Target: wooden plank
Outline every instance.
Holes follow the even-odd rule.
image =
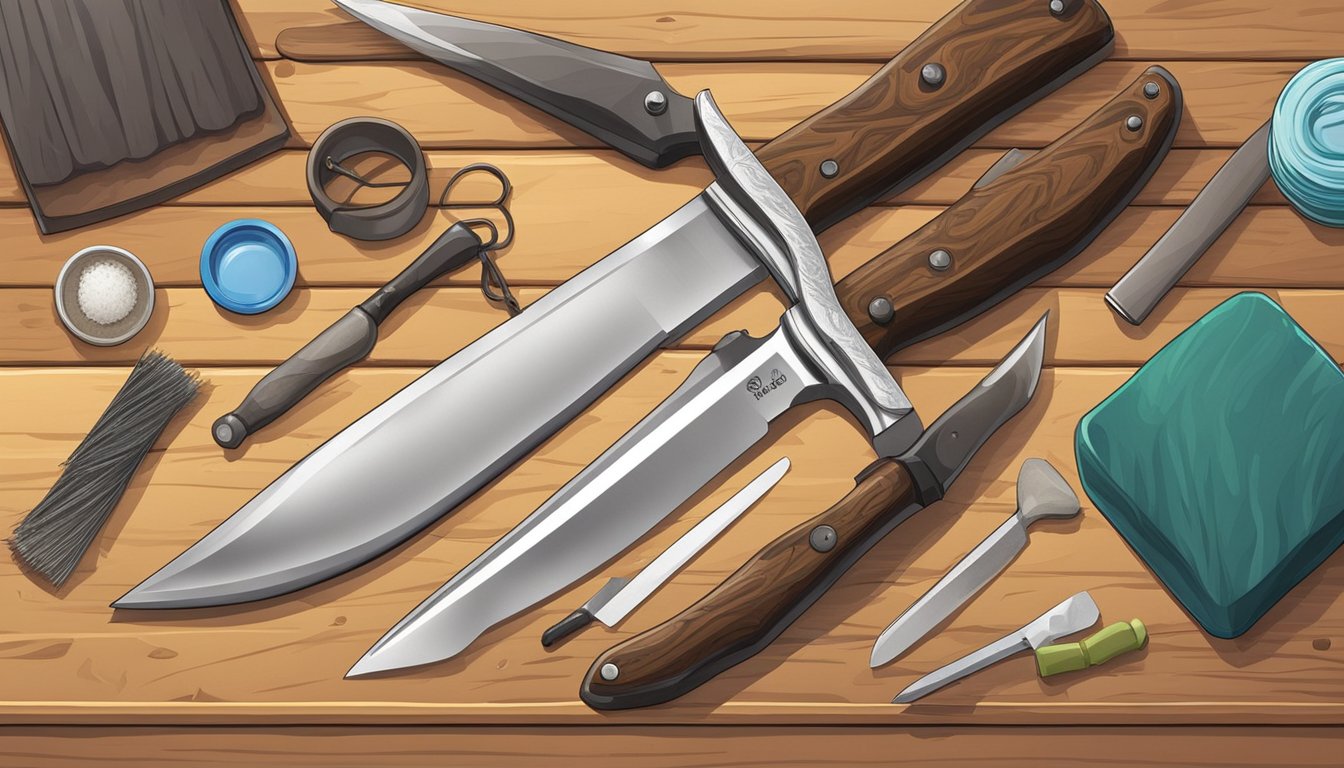
[[[54,236],[40,236],[27,210],[0,209],[0,252],[7,254],[6,268],[0,275],[0,287],[52,287],[63,263],[73,252],[91,244],[112,243],[132,251],[148,265],[159,287],[200,286],[199,247],[216,227],[232,219],[256,217],[270,221],[287,233],[299,256],[298,286],[357,286],[372,289],[388,281],[457,219],[486,211],[439,211],[402,238],[378,243],[357,242],[331,232],[314,210],[300,207],[159,207],[95,227]],[[540,187],[519,194],[513,206],[519,228],[513,246],[496,256],[499,265],[513,285],[547,287],[561,283],[634,237],[696,193],[695,184],[650,185],[638,196],[595,191],[593,200],[602,202],[602,219],[594,220],[562,201],[559,181],[548,191]],[[1338,257],[1344,231],[1313,224],[1286,207],[1247,208],[1181,282],[1190,286],[1344,287],[1344,261]],[[1132,207],[1123,213],[1088,249],[1041,283],[1079,287],[1109,287],[1137,261],[1180,215],[1179,209]],[[932,206],[867,209],[827,231],[819,239],[837,279],[875,257],[934,218],[942,209]],[[480,267],[472,265],[439,281],[438,285],[478,286]]]
[[[1012,510],[1016,470],[1029,455],[1047,458],[1079,488],[1071,455],[1076,419],[1131,375],[1132,369],[1050,369],[1034,402],[989,442],[939,507],[914,517],[874,549],[771,647],[670,706],[597,716],[575,700],[578,681],[592,659],[616,641],[665,618],[709,589],[760,545],[838,499],[873,454],[851,419],[829,404],[810,404],[773,426],[769,436],[640,543],[587,581],[497,627],[456,659],[375,679],[344,681],[340,675],[388,626],[569,479],[682,379],[699,355],[675,351],[661,353],[529,458],[423,535],[363,568],[292,596],[252,605],[176,612],[109,612],[106,604],[194,541],[295,460],[415,376],[415,369],[364,369],[348,373],[237,452],[224,453],[208,438],[209,421],[238,400],[260,371],[215,368],[204,396],[177,420],[135,479],[89,559],[57,594],[36,585],[9,561],[0,562],[0,606],[8,617],[0,638],[0,711],[9,723],[156,722],[540,724],[731,723],[892,724],[894,715],[911,724],[1344,723],[1344,660],[1330,640],[1344,634],[1344,554],[1334,554],[1245,636],[1223,641],[1201,633],[1086,499],[1080,519],[1034,529],[1031,545],[1003,575],[938,633],[883,670],[868,670],[867,657],[875,634]],[[893,693],[927,670],[996,637],[1078,589],[1091,589],[1108,620],[1141,616],[1153,633],[1149,647],[1094,672],[1039,681],[1028,657],[1006,661],[905,710],[887,704]],[[17,407],[0,434],[0,526],[11,527],[56,478],[57,467],[125,376],[125,369],[0,370],[0,396]],[[538,634],[585,599],[608,575],[631,573],[781,454],[793,458],[794,468],[761,506],[736,524],[617,630],[590,629],[550,652],[539,648]],[[911,399],[929,420],[983,376],[984,368],[898,369]]]
[[[1262,766],[1337,766],[1342,732],[1332,728],[1070,728],[964,728],[954,733],[934,728],[877,729],[734,727],[672,727],[651,729],[618,727],[460,729],[456,728],[320,727],[273,729],[149,728],[7,728],[0,732],[0,759],[34,768],[95,764],[103,768],[141,768],[147,764],[214,765],[245,761],[252,766],[318,766],[322,768],[470,765],[476,768],[510,768],[572,760],[590,768],[681,768],[689,763],[726,768],[813,768],[820,765],[848,768],[889,764],[894,755],[907,764],[968,763],[992,754],[1001,768],[1066,768],[1095,761],[1099,755],[1122,755],[1126,765],[1145,768],[1258,768]]]
[[[515,186],[515,201],[544,194],[549,196],[546,207],[575,205],[574,190],[583,191],[582,203],[590,216],[606,212],[621,200],[648,203],[649,216],[657,216],[656,205],[675,189],[693,194],[714,179],[700,158],[688,159],[669,169],[650,170],[611,150],[559,150],[506,151],[490,150],[427,151],[430,189],[438,193],[453,172],[471,163],[488,162],[505,169]],[[288,150],[270,156],[169,202],[168,205],[219,206],[312,206],[304,179],[306,151]],[[1231,155],[1231,149],[1180,149],[1172,150],[1134,202],[1143,206],[1186,206]],[[883,205],[950,205],[966,193],[974,182],[1003,154],[997,149],[969,149],[919,184],[878,204]],[[0,206],[27,204],[7,155],[0,154]],[[498,187],[482,176],[467,176],[452,196],[452,201],[489,200],[495,196]],[[1271,180],[1251,201],[1259,205],[1283,205],[1287,203]]]
[[[359,63],[316,64],[282,61],[265,63],[266,72],[291,121],[296,141],[308,147],[329,124],[354,116],[375,114],[403,125],[427,148],[601,147],[593,138],[509,97],[436,64],[411,62],[379,64]],[[1089,115],[1154,63],[1164,63],[1182,84],[1186,112],[1176,139],[1179,147],[1237,147],[1267,120],[1281,88],[1306,62],[1155,61],[1151,62],[1107,61],[1095,67],[984,137],[980,147],[1043,147]],[[853,90],[877,68],[864,63],[741,63],[667,64],[659,68],[671,85],[681,93],[692,94],[709,87],[736,130],[744,139],[765,142]]]
[[[102,363],[133,363],[147,346],[163,350],[185,365],[277,365],[368,296],[363,289],[316,289],[295,292],[274,310],[259,316],[240,316],[219,310],[199,288],[157,290],[155,313],[134,344],[97,348],[74,339],[60,324],[47,289],[0,289],[0,322],[26,331],[0,340],[0,365]],[[892,363],[907,365],[989,365],[1000,359],[1047,309],[1053,313],[1058,329],[1046,358],[1046,365],[1139,365],[1206,312],[1240,290],[1233,288],[1180,288],[1170,295],[1141,330],[1119,320],[1103,302],[1103,289],[1050,289],[1037,287],[1023,291],[973,322],[897,353]],[[474,289],[434,288],[417,293],[380,330],[380,340],[365,362],[374,365],[432,365],[454,353],[508,318],[504,309],[489,304]],[[776,327],[785,305],[777,289],[761,287],[734,302],[682,339],[679,348],[708,349],[727,332],[744,329],[760,337]],[[1337,360],[1344,361],[1344,326],[1336,322],[1344,293],[1338,290],[1282,289],[1269,291]],[[543,293],[539,289],[520,289],[519,298],[525,306]]]
[[[714,0],[691,0],[670,6],[657,0],[628,0],[616,6],[602,0],[572,0],[561,5],[502,4],[488,0],[420,0],[414,5],[552,36],[591,47],[656,61],[707,60],[886,60],[958,4],[956,0],[906,0],[898,5],[878,0],[841,0],[827,4],[823,15],[808,0],[738,0],[727,7]],[[1339,54],[1331,40],[1344,33],[1344,10],[1330,0],[1286,0],[1272,4],[1239,2],[1172,3],[1161,0],[1105,0],[1103,4],[1118,32],[1115,56],[1138,61],[1163,58],[1316,59]],[[284,29],[347,22],[351,18],[324,0],[235,0],[254,55],[270,58],[280,55],[275,40]],[[404,57],[404,50],[352,27],[340,38],[351,58]]]

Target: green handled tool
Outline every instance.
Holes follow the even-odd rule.
[[[1118,622],[1110,625],[1081,641],[1054,644],[1038,648],[1035,652],[1038,669],[1042,678],[1100,665],[1124,653],[1141,649],[1147,643],[1148,633],[1146,627],[1140,619],[1136,618],[1128,622]]]

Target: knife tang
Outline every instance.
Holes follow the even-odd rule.
[[[896,459],[881,459],[860,474],[855,488],[829,510],[790,530],[765,547],[703,599],[660,626],[612,648],[593,664],[581,691],[582,698],[595,707],[606,709],[647,706],[676,698],[763,649],[833,584],[851,565],[897,524],[936,499],[921,499],[920,486],[905,465]]]
[[[927,225],[841,280],[836,286],[840,303],[869,344],[884,358],[905,346],[956,326],[1054,269],[1080,252],[1125,208],[1152,175],[1172,144],[1182,111],[1181,89],[1172,75],[1156,65],[1073,130],[988,183],[976,187]]]
[[[1059,86],[1107,56],[1114,44],[1114,29],[1097,0],[1069,0],[1059,15],[1053,13],[1047,0],[966,0],[926,31],[852,93],[762,147],[756,154],[818,232],[880,197],[913,184],[1036,99]]]

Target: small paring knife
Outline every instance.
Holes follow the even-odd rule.
[[[875,668],[896,659],[923,638],[935,627],[958,610],[1010,564],[1028,543],[1027,528],[1039,519],[1074,517],[1080,510],[1078,497],[1059,473],[1044,459],[1032,458],[1025,461],[1020,469],[1017,488],[1017,511],[961,560],[957,565],[882,632],[873,648],[870,665]]]
[[[549,647],[586,626],[595,619],[609,627],[614,627],[672,576],[677,571],[773,488],[790,468],[790,460],[785,457],[777,461],[677,540],[632,579],[613,577],[591,598],[578,609],[543,633],[541,640],[542,647]]]
[[[921,678],[906,688],[894,699],[893,703],[908,704],[946,685],[1023,651],[1038,649],[1071,634],[1082,631],[1096,623],[1100,617],[1099,609],[1088,592],[1081,592],[1062,602],[1024,627]]]

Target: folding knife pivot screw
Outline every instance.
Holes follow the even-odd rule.
[[[885,325],[893,319],[894,315],[894,308],[890,300],[883,296],[872,298],[868,305],[868,313],[872,321],[879,325]]]
[[[819,525],[812,530],[809,536],[809,544],[816,552],[823,553],[828,552],[833,549],[837,541],[837,534],[834,528],[828,525]]]
[[[922,67],[920,76],[923,83],[931,88],[936,89],[940,87],[946,81],[946,70],[941,64],[935,63],[928,63]]]
[[[839,174],[839,165],[834,159],[826,159],[820,165],[820,172],[824,178],[833,178]]]
[[[1062,0],[1051,0],[1049,4],[1049,8],[1052,14],[1056,16],[1062,15],[1067,8],[1066,3]]]
[[[666,95],[660,91],[655,90],[648,93],[644,99],[644,106],[647,112],[651,115],[657,116],[662,114],[667,110],[668,102]]]
[[[928,260],[929,265],[933,270],[941,272],[946,270],[951,266],[952,258],[950,253],[944,249],[937,249],[930,253]]]
[[[1136,114],[1128,117],[1125,124],[1128,130],[1135,132],[1139,131],[1143,126],[1144,122],[1141,116]]]
[[[1143,88],[1143,93],[1145,97],[1151,100],[1157,98],[1160,94],[1161,90],[1159,84],[1155,82],[1147,82]]]

